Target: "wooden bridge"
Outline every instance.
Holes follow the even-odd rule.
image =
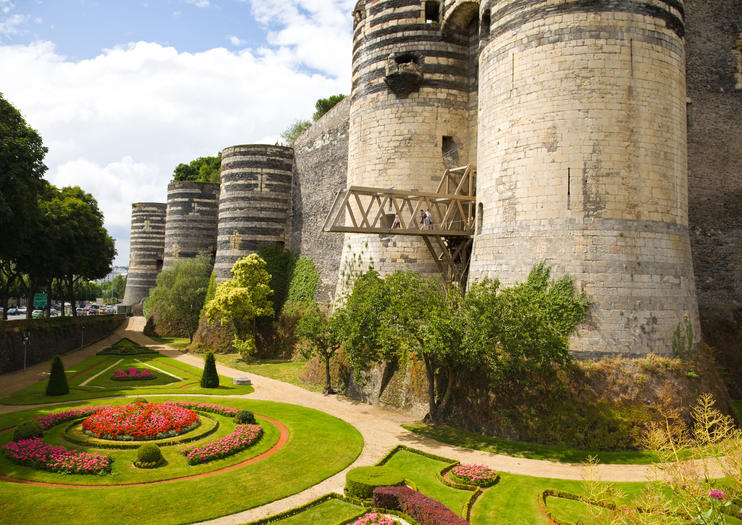
[[[465,284],[468,268],[475,222],[476,190],[476,169],[471,165],[446,170],[435,192],[427,192],[354,186],[339,192],[326,219],[323,230],[329,232],[364,233],[387,235],[405,235],[420,236],[427,246],[441,273],[447,281]],[[422,218],[426,210],[432,220],[432,224]]]

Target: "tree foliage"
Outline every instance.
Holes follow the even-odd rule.
[[[329,394],[334,393],[331,382],[330,367],[331,360],[343,344],[344,340],[345,311],[338,309],[329,317],[320,309],[318,303],[310,302],[296,328],[295,333],[302,345],[301,350],[303,357],[308,359],[314,356],[318,357],[323,363],[325,367],[325,384],[324,393]]]
[[[69,387],[61,357],[59,355],[55,355],[52,360],[49,379],[47,384],[46,395],[49,396],[63,395],[69,393]]]
[[[205,307],[205,314],[209,322],[225,325],[232,324],[235,330],[234,346],[239,350],[246,361],[255,351],[255,321],[257,317],[272,316],[274,312],[273,305],[269,298],[272,293],[269,285],[271,277],[266,270],[266,263],[257,253],[238,259],[231,271],[233,278],[217,285],[214,297]]]
[[[327,98],[321,98],[316,101],[315,106],[315,112],[313,115],[313,120],[316,122],[336,105],[347,97],[343,94],[336,94],[338,95],[333,95]]]
[[[281,144],[285,146],[292,147],[296,139],[303,133],[311,127],[312,122],[307,120],[298,120],[294,122],[285,130],[280,134],[281,140]]]
[[[146,301],[146,309],[149,314],[168,323],[180,327],[188,336],[191,342],[198,327],[201,309],[207,293],[212,266],[211,256],[202,252],[196,258],[178,260],[170,267],[164,270],[158,275],[155,286],[151,291]]]
[[[214,156],[200,157],[187,164],[182,163],[175,167],[173,181],[187,181],[220,184],[221,156],[221,152]]]
[[[508,378],[526,382],[537,373],[552,373],[570,360],[566,338],[584,318],[588,303],[584,296],[576,293],[571,280],[567,277],[552,282],[548,267],[537,265],[525,282],[502,290],[497,281],[485,281],[473,284],[466,294],[455,288],[446,288],[437,281],[424,278],[413,272],[396,272],[383,278],[372,270],[359,276],[342,308],[344,346],[358,379],[370,365],[386,360],[404,362],[411,356],[423,361],[428,381],[429,420],[438,420],[444,413],[455,387],[458,373],[463,369],[484,371],[493,383]]]
[[[214,353],[210,351],[205,355],[204,367],[200,384],[201,388],[219,388],[219,377],[217,371]]]

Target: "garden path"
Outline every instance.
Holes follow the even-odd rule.
[[[330,492],[342,493],[346,470],[358,466],[375,464],[394,447],[400,444],[467,463],[483,464],[499,471],[522,475],[575,480],[581,480],[585,472],[581,464],[560,463],[507,456],[463,448],[441,443],[405,430],[401,425],[415,420],[411,417],[337,395],[331,396],[309,391],[293,385],[254,374],[249,374],[256,392],[242,397],[296,404],[325,412],[352,424],[364,437],[364,449],[356,461],[345,470],[298,494],[252,509],[206,522],[215,525],[239,524],[262,518],[304,504]],[[203,359],[196,355],[184,354],[165,345],[156,343],[142,334],[145,319],[135,316],[109,337],[80,351],[65,354],[64,360],[67,367],[83,360],[124,337],[153,348],[168,356],[198,367],[203,367]],[[594,479],[609,481],[644,481],[656,479],[657,469],[650,465],[615,465],[601,464],[596,467]],[[0,384],[0,397],[33,384],[48,375],[49,361],[35,365],[24,372],[15,372],[3,375]],[[244,377],[247,373],[221,365],[217,365],[218,372],[225,377]],[[0,413],[29,408],[30,406],[0,406]],[[720,471],[714,460],[709,460],[712,476]]]

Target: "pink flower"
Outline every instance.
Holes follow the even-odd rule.
[[[723,501],[725,498],[724,492],[718,489],[713,489],[709,492],[708,496],[713,499],[715,499],[719,501]]]

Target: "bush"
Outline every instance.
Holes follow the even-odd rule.
[[[399,471],[390,467],[382,466],[371,466],[369,467],[358,467],[350,470],[346,475],[345,493],[349,496],[362,499],[369,499],[373,497],[375,487],[404,485],[404,477]]]
[[[150,443],[141,446],[137,451],[137,458],[134,464],[140,468],[154,468],[160,465],[163,461],[162,453],[158,445]]]
[[[43,429],[40,423],[34,420],[29,421],[26,421],[20,424],[14,429],[12,439],[14,441],[19,441],[35,437],[43,437]]]
[[[241,410],[236,414],[234,419],[236,424],[257,424],[253,413],[249,411],[245,410]]]
[[[148,402],[146,398],[137,398],[132,402],[139,404],[147,404]]]
[[[203,388],[219,388],[219,377],[216,368],[215,358],[213,352],[209,352],[206,354],[204,367],[200,385]]]
[[[69,387],[61,358],[59,355],[55,355],[52,361],[50,375],[46,391],[46,395],[49,396],[63,395],[69,393]]]
[[[469,525],[466,520],[458,516],[447,507],[417,491],[401,486],[385,486],[375,488],[373,492],[373,506],[394,510],[398,510],[414,519],[422,525]]]

